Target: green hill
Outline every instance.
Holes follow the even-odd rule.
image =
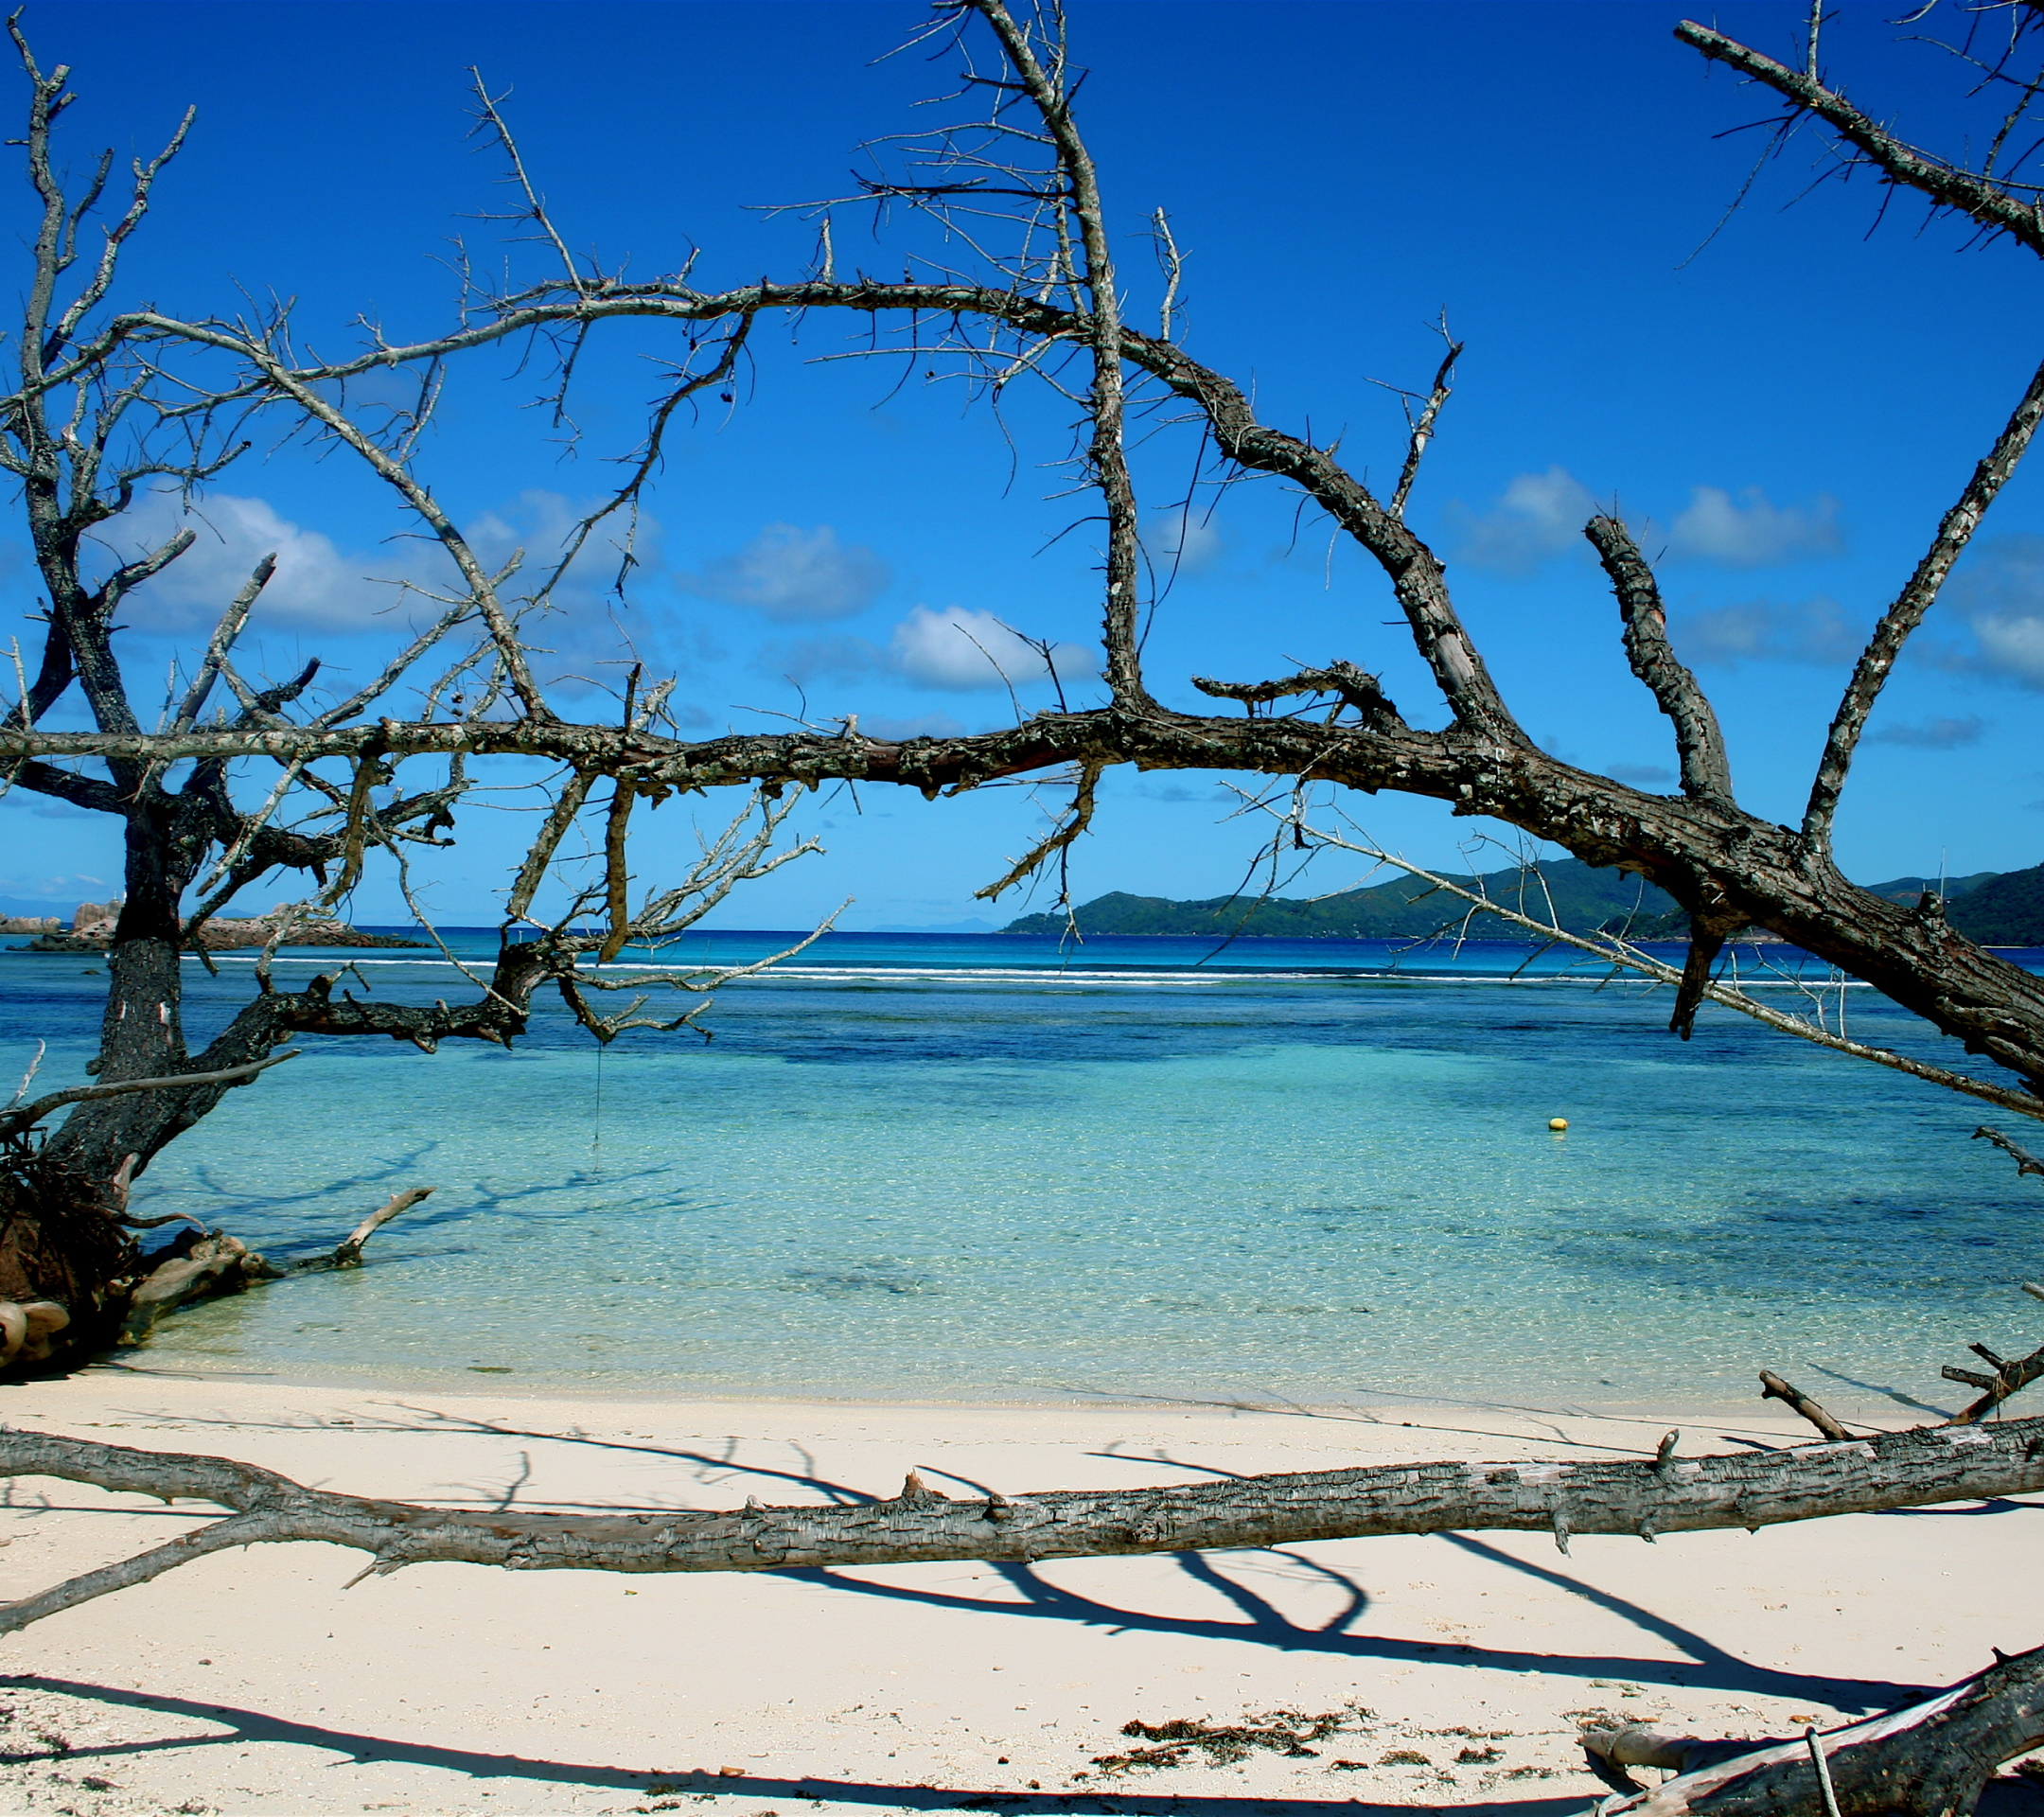
[[[1947,916],[1952,926],[1969,938],[1985,944],[2044,946],[2044,864],[1990,877],[1950,903]]]
[[[1093,935],[1268,936],[1297,938],[1387,939],[1427,935],[1459,921],[1468,905],[1416,879],[1401,877],[1385,884],[1313,900],[1241,896],[1185,902],[1117,892],[1098,898],[1074,911],[1081,932]],[[1478,877],[1455,875],[1452,880],[1470,888],[1481,883],[1495,900],[1544,918],[1550,899],[1563,927],[1592,929],[1614,919],[1659,917],[1675,908],[1671,898],[1636,876],[1571,860],[1545,861],[1523,873],[1515,866]],[[1058,934],[1066,929],[1062,915],[1043,914],[1022,917],[1000,931],[1017,934]],[[1510,938],[1519,931],[1494,915],[1478,914],[1468,930],[1475,938]]]
[[[1394,939],[1426,936],[1459,923],[1467,905],[1413,878],[1398,878],[1389,883],[1314,900],[1238,896],[1190,902],[1111,892],[1075,909],[1079,929],[1085,935],[1256,936],[1295,938]],[[1574,932],[1622,923],[1635,939],[1686,939],[1687,919],[1665,893],[1633,875],[1572,860],[1545,861],[1524,873],[1515,866],[1477,877],[1455,875],[1452,880],[1472,889],[1480,883],[1493,899],[1544,919],[1550,898],[1560,926]],[[2044,946],[2044,865],[2008,873],[1983,872],[1943,880],[1949,919],[1958,930],[1986,944]],[[1912,904],[1939,880],[1910,875],[1866,886],[1891,900]],[[1066,925],[1059,914],[1023,916],[1000,930],[1012,934],[1059,934]],[[1472,916],[1466,931],[1474,938],[1520,938],[1522,930],[1491,914]]]
[[[1949,923],[1967,937],[1988,945],[2044,945],[2044,866],[2009,873],[1983,872],[1941,880]],[[1874,893],[1912,908],[1926,891],[1940,890],[1940,878],[1907,875],[1865,886]],[[1684,940],[1687,936],[1686,919],[1679,911],[1635,925],[1632,937],[1647,940]]]
[[[1942,880],[1935,877],[1908,876],[1866,886],[1872,892],[1912,907],[1926,891],[1940,891],[1948,905],[2003,874],[1985,871],[1959,877],[1947,877]]]

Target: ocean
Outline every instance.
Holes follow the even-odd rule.
[[[188,1213],[282,1261],[329,1246],[394,1190],[430,1184],[433,1196],[375,1237],[361,1271],[294,1279],[171,1318],[139,1360],[150,1367],[273,1378],[863,1401],[1046,1402],[1089,1397],[1340,1405],[1441,1400],[1559,1407],[1725,1408],[1749,1399],[1765,1366],[1846,1411],[1955,1404],[1937,1370],[1976,1340],[2010,1354],[2035,1349],[2044,1312],[2018,1285],[2044,1271],[2044,1188],[1970,1133],[2006,1115],[1706,1008],[1688,1044],[1666,1034],[1667,996],[1510,942],[1432,948],[1341,941],[1108,939],[832,934],[772,973],[724,988],[696,1033],[632,1033],[600,1053],[549,997],[518,1050],[307,1038],[304,1055],[238,1091],[145,1173],[135,1210]],[[80,1078],[104,985],[91,961],[0,952],[0,1063],[18,1069],[45,1039],[44,1087]],[[468,988],[436,953],[284,955],[280,983],[355,959],[345,988],[424,1001]],[[1965,1067],[1956,1046],[1860,986],[1845,992],[1855,1035]],[[195,1047],[253,991],[251,956],[221,955],[218,979],[188,961],[185,1026]],[[737,963],[798,935],[693,935],[678,950],[692,961]],[[460,929],[453,949],[486,961],[491,935]],[[1762,973],[1774,1001],[1802,1001],[1789,979]]]

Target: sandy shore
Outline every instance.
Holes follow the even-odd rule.
[[[1761,1532],[1577,1541],[1565,1560],[1545,1537],[1510,1534],[1355,1541],[1214,1556],[659,1579],[424,1565],[344,1589],[360,1555],[299,1544],[214,1557],[8,1638],[0,1697],[0,1803],[21,1812],[617,1812],[710,1808],[735,1817],[822,1810],[1164,1811],[1218,1817],[1363,1806],[1571,1817],[1602,1793],[1572,1743],[1577,1713],[1617,1710],[1714,1734],[1779,1734],[1875,1709],[2044,1639],[2044,1502],[1848,1518]],[[1410,1457],[1531,1458],[1650,1451],[1662,1424],[1468,1408],[1306,1415],[1173,1405],[962,1408],[721,1402],[501,1392],[485,1377],[469,1392],[318,1387],[113,1367],[0,1390],[5,1421],[153,1449],[225,1452],[327,1487],[451,1504],[565,1508],[703,1507],[821,1498],[824,1484],[892,1493],[911,1465],[939,1487],[1105,1487]],[[18,1595],[185,1530],[205,1517],[50,1481],[17,1481],[0,1513],[0,1594]],[[1239,1763],[1127,1771],[1097,1764],[1132,1747],[1125,1721],[1234,1723],[1276,1710],[1344,1716],[1310,1757],[1260,1751]],[[1751,1407],[1686,1429],[1684,1450],[1724,1449],[1721,1434],[1802,1434]],[[2001,1809],[2044,1809],[2044,1799],[2011,1786]]]

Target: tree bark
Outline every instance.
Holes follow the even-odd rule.
[[[1817,1738],[1841,1817],[1904,1813],[1911,1817],[1964,1817],[2001,1763],[2044,1742],[2044,1648],[2004,1659],[1931,1699],[1879,1715]],[[1606,1779],[1637,1790],[1617,1768],[1639,1765],[1673,1768],[1682,1775],[1603,1811],[1610,1817],[1825,1817],[1821,1789],[1807,1739],[1744,1744],[1633,1731],[1585,1733],[1584,1746]]]

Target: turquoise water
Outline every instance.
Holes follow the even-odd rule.
[[[1871,1386],[1945,1402],[1936,1369],[1974,1340],[2027,1351],[2039,1310],[2016,1285],[2044,1272],[2040,1188],[1971,1136],[1982,1107],[1709,1011],[1688,1045],[1665,1034],[1666,997],[1576,974],[1507,942],[1434,953],[1328,941],[1211,943],[1103,939],[1065,956],[1051,940],[841,935],[770,976],[727,988],[708,1019],[717,1037],[633,1034],[600,1056],[548,1003],[520,1051],[308,1039],[306,1055],[238,1092],[145,1175],[138,1211],[185,1210],[280,1258],[329,1244],[393,1189],[432,1184],[435,1196],[377,1237],[362,1272],[307,1278],[178,1316],[152,1347],[157,1366],[317,1378],[477,1380],[470,1369],[507,1370],[520,1385],[881,1399],[1037,1400],[1075,1393],[1345,1402],[1388,1393],[1586,1404],[1727,1404],[1770,1366],[1846,1404],[1880,1405]],[[48,1038],[47,1081],[70,1081],[87,1051],[100,981],[79,961],[0,954],[0,1063]],[[377,993],[423,1000],[458,992],[459,976],[430,955],[376,954],[359,967]],[[1965,1065],[1954,1049],[1862,989],[1853,999],[1854,1033]],[[251,990],[248,964],[225,961],[216,981],[192,965],[186,1027],[200,1037]],[[701,936],[690,951],[729,961],[772,949],[780,936]],[[331,954],[280,961],[280,980],[336,963]]]

